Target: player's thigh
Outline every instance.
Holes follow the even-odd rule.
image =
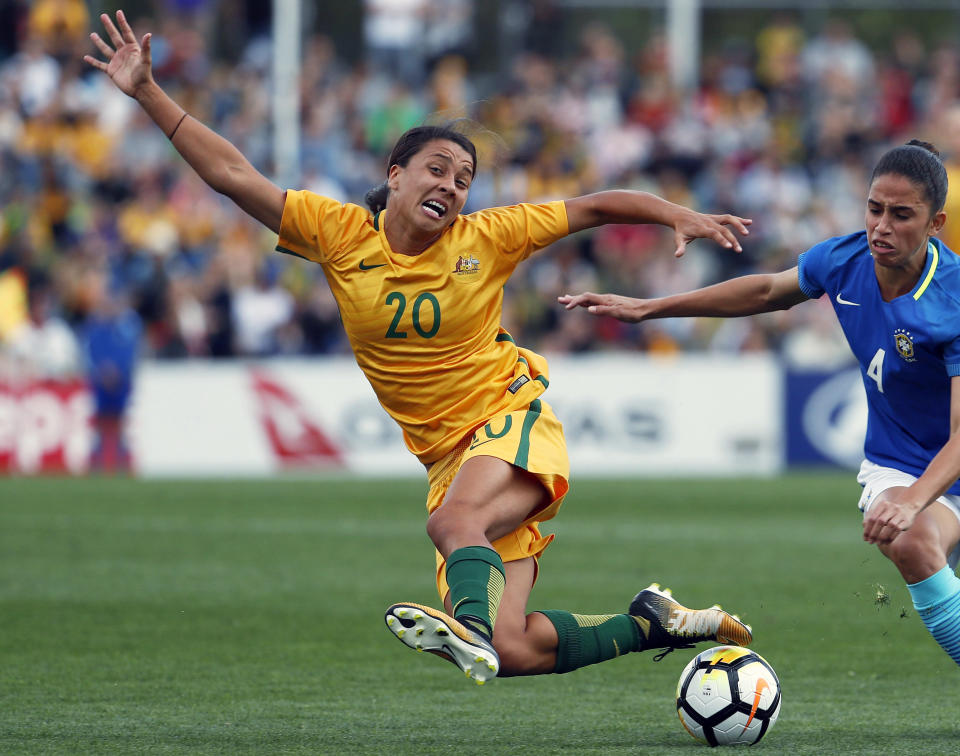
[[[949,555],[955,551],[960,540],[960,520],[956,511],[937,499],[917,517],[931,521],[931,527],[935,529],[940,547],[944,554]]]
[[[942,561],[929,555],[944,555],[948,565],[955,569],[960,559],[960,496],[945,494],[919,514],[913,526],[890,544],[880,547],[881,551],[897,565],[908,582],[918,574],[928,577],[934,561],[942,567]],[[918,478],[906,472],[864,460],[858,473],[857,480],[864,488],[858,504],[859,509],[866,515],[883,494],[891,489],[910,487]]]
[[[437,512],[447,517],[468,517],[470,521],[483,527],[488,538],[491,542],[511,532],[538,510],[548,505],[550,500],[549,492],[536,476],[499,458],[488,456],[477,456],[466,460],[457,473],[446,494],[443,505]]]

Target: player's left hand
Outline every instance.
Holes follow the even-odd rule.
[[[674,225],[676,249],[675,256],[680,257],[684,254],[687,243],[698,238],[709,238],[728,249],[732,249],[737,252],[742,252],[742,248],[736,236],[730,228],[734,229],[742,236],[750,235],[747,226],[752,225],[752,220],[728,214],[717,215],[703,214],[685,208],[686,211],[679,216]]]
[[[896,487],[883,492],[878,499],[870,508],[864,519],[863,537],[866,542],[877,544],[887,544],[892,542],[898,535],[911,527],[919,513],[923,508],[923,504],[915,501],[911,496],[909,488],[903,487]]]

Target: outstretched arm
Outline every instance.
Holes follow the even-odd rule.
[[[279,232],[285,196],[284,192],[256,170],[234,145],[191,117],[158,86],[152,76],[151,49],[151,34],[147,34],[138,42],[122,11],[116,11],[116,26],[107,14],[101,14],[100,18],[112,45],[107,43],[95,32],[89,36],[106,61],[87,55],[83,59],[90,65],[106,73],[120,90],[135,99],[170,140],[179,153],[210,187],[233,200],[240,208],[275,232]]]
[[[709,238],[726,248],[742,251],[736,236],[729,226],[745,237],[749,232],[747,228],[753,221],[731,215],[709,215],[700,213],[648,193],[623,190],[610,190],[574,198],[565,202],[570,233],[606,224],[627,224],[652,223],[671,227],[675,230],[676,257],[683,256],[687,243],[697,238]]]
[[[866,542],[881,544],[890,543],[903,531],[908,530],[913,524],[918,514],[952,486],[960,476],[960,376],[951,377],[950,435],[947,442],[932,460],[922,475],[910,487],[898,487],[883,493],[869,510],[864,520],[863,538]]]
[[[639,322],[652,319],[675,317],[739,317],[789,308],[807,299],[799,286],[798,267],[780,273],[748,275],[685,293],[654,299],[645,300],[616,295],[587,293],[561,296],[557,300],[568,310],[584,306],[591,314],[611,316],[625,322]]]

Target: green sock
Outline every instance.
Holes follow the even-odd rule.
[[[503,562],[498,553],[489,547],[471,546],[458,549],[451,553],[446,564],[446,578],[449,586],[454,618],[490,638],[496,621],[497,612],[503,593],[505,582]]]
[[[629,652],[640,650],[644,638],[636,619],[626,614],[600,615],[581,615],[559,610],[540,611],[555,626],[559,640],[554,673],[566,673],[585,666],[608,660]]]

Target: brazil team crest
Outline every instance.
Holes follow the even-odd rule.
[[[453,273],[462,276],[474,275],[480,273],[480,261],[469,253],[464,256],[459,256],[454,269]]]
[[[912,335],[906,329],[899,328],[894,331],[895,344],[898,353],[906,362],[915,362],[916,360]]]

